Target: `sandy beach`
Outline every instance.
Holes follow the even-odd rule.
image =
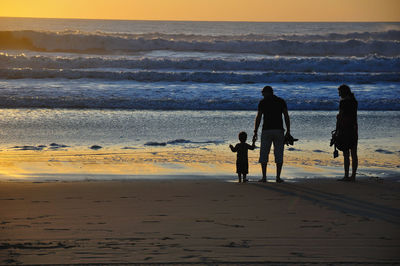
[[[399,201],[400,183],[395,180],[379,180],[368,178],[351,183],[315,179],[279,184],[271,182],[265,184],[253,182],[245,184],[213,180],[183,180],[63,182],[0,182],[0,225],[1,229],[0,244],[0,264],[77,264],[102,263],[211,264],[215,265],[232,264],[268,264],[275,265],[298,264],[305,265],[400,264],[400,216]]]
[[[400,22],[359,22],[352,16],[358,12],[336,12],[335,5],[302,5],[306,12],[290,7],[309,21],[308,12],[319,6],[355,22],[305,22],[265,22],[257,20],[199,21],[193,17],[173,21],[157,20],[90,19],[54,18],[61,6],[72,5],[73,0],[58,5],[50,18],[0,17],[0,265],[123,265],[140,264],[163,265],[400,265]],[[289,113],[291,135],[299,140],[284,150],[283,184],[272,183],[276,168],[271,149],[267,174],[270,183],[257,183],[262,175],[259,162],[261,131],[259,126],[256,148],[248,153],[248,184],[237,183],[236,155],[228,146],[239,143],[238,132],[247,131],[247,143],[251,143],[260,102],[265,85],[271,86],[275,95],[283,99],[278,112]],[[340,84],[347,84],[357,99],[358,157],[357,183],[336,182],[344,175],[343,154],[334,159],[334,148],[330,144],[343,96],[338,94]],[[168,1],[158,1],[150,11],[166,11],[168,6],[188,12],[194,1],[175,6]],[[43,11],[51,5],[26,2],[23,9],[33,12],[37,6]],[[237,3],[229,3],[216,15],[228,14]],[[96,13],[101,4],[91,0],[80,3],[93,2],[90,11]],[[76,17],[86,9],[73,5],[71,9]],[[247,1],[236,1],[246,6],[265,11]],[[205,4],[207,14],[216,9],[210,2]],[[137,2],[117,0],[111,3],[108,13],[120,2]],[[266,120],[279,120],[278,116],[265,113]],[[262,19],[272,19],[262,11]],[[274,124],[271,128],[281,129],[280,123]],[[132,13],[125,3],[122,10]],[[353,101],[352,114],[353,127],[355,110]],[[243,15],[245,8],[235,8]],[[290,14],[286,6],[282,14]],[[289,129],[285,115],[285,131]]]

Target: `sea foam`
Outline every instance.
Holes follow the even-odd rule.
[[[234,57],[225,55],[204,53],[198,57],[179,57],[159,56],[155,57],[145,56],[110,56],[106,57],[93,55],[89,56],[79,55],[55,55],[43,53],[28,55],[22,53],[14,54],[0,53],[0,68],[21,68],[44,69],[88,69],[99,68],[155,70],[170,69],[194,70],[231,71],[265,71],[288,72],[316,72],[327,73],[350,72],[400,72],[400,56],[392,57],[375,56],[377,55],[356,58],[352,57],[285,57],[281,56],[271,57],[256,57],[241,55]]]
[[[163,34],[159,33],[147,34],[125,34],[98,32],[87,33],[79,31],[66,31],[60,32],[24,30],[26,31],[0,31],[0,37],[6,41],[0,42],[0,48],[7,49],[23,49],[52,52],[99,53],[132,53],[155,50],[194,51],[238,53],[252,53],[270,55],[325,56],[364,56],[374,54],[386,56],[400,56],[400,31],[393,30],[384,32],[374,32],[339,34],[313,35],[261,35],[253,34],[226,36],[213,36],[178,34]]]

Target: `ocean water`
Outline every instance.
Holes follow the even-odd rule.
[[[266,84],[271,84],[276,90],[276,94],[286,99],[290,110],[336,110],[338,103],[336,87],[343,83],[349,84],[355,92],[361,110],[400,110],[400,23],[256,23],[234,22],[176,22],[39,19],[0,18],[0,108],[81,108],[185,110],[255,110],[260,97],[260,89]]]
[[[350,85],[359,103],[361,154],[400,156],[400,23],[268,23],[222,22],[126,21],[96,20],[0,18],[0,126],[0,149],[6,150],[24,146],[34,150],[53,142],[62,143],[70,147],[87,147],[94,144],[115,149],[180,145],[202,149],[211,146],[221,147],[235,141],[239,130],[252,131],[254,118],[262,87],[268,84],[274,88],[275,94],[285,99],[293,120],[293,134],[302,138],[296,149],[305,151],[330,152],[329,140],[339,102],[337,87],[344,83]],[[398,170],[395,162],[392,170]],[[385,166],[382,158],[380,166]]]

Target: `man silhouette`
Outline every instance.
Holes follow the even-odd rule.
[[[261,164],[263,178],[258,182],[266,182],[267,178],[266,174],[269,154],[272,142],[274,145],[274,154],[276,166],[276,182],[279,183],[284,182],[280,177],[283,164],[283,158],[285,138],[282,117],[282,113],[284,117],[286,128],[286,136],[290,136],[290,121],[286,103],[283,99],[278,97],[273,94],[273,90],[271,86],[265,86],[262,91],[264,98],[259,102],[257,115],[255,121],[255,126],[253,139],[257,140],[257,133],[262,117],[263,119],[263,125],[262,129],[260,153],[259,161]]]

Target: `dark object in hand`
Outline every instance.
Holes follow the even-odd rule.
[[[335,158],[339,157],[339,153],[337,149],[335,149],[333,153],[333,157]]]
[[[337,148],[338,140],[337,132],[338,131],[334,130],[332,132],[331,131],[332,137],[330,141],[330,146],[334,146],[334,148],[333,157],[335,158],[339,157],[339,153]]]
[[[288,134],[286,135],[285,136],[284,143],[289,146],[290,145],[294,145],[294,142],[299,140],[294,138],[292,138],[294,137],[289,134]]]

